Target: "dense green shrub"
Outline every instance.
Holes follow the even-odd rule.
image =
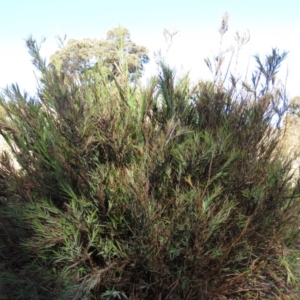
[[[297,187],[290,185],[290,163],[282,158],[276,148],[279,138],[271,124],[274,110],[272,94],[264,93],[253,99],[247,94],[229,92],[210,83],[200,83],[192,88],[187,76],[176,80],[174,72],[164,64],[160,62],[160,73],[144,88],[132,83],[125,72],[112,81],[108,79],[108,70],[98,65],[66,86],[62,73],[57,73],[54,67],[47,67],[39,55],[39,49],[33,39],[27,42],[35,65],[42,73],[39,91],[34,99],[21,93],[16,85],[5,90],[0,101],[8,116],[2,120],[0,129],[22,169],[16,171],[4,153],[1,158],[0,247],[0,282],[3,293],[12,299],[230,299],[239,299],[288,297],[290,288],[297,280],[293,272],[293,244],[298,232],[299,199]]]

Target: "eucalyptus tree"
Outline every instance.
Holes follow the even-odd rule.
[[[94,66],[99,62],[108,69],[116,76],[120,73],[119,66],[119,61],[122,60],[126,65],[131,80],[142,75],[144,68],[144,64],[148,63],[149,61],[148,51],[145,46],[139,45],[132,41],[130,31],[126,28],[119,26],[108,31],[107,34],[106,39],[96,39],[86,38],[81,40],[75,39],[68,40],[66,44],[62,39],[60,39],[61,43],[60,49],[53,54],[50,58],[50,62],[58,70],[67,75],[75,76]]]

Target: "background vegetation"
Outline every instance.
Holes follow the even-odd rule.
[[[16,84],[6,88],[1,95],[1,105],[4,110],[0,130],[19,166],[15,168],[5,151],[1,154],[0,197],[0,281],[2,294],[9,299],[273,299],[296,299],[299,274],[297,263],[297,245],[299,229],[299,186],[292,181],[291,160],[284,156],[281,145],[282,134],[274,125],[274,118],[281,122],[287,99],[274,78],[286,53],[280,53],[275,49],[263,59],[256,57],[257,67],[249,83],[221,71],[225,60],[222,52],[207,63],[215,76],[212,82],[199,81],[195,86],[191,84],[188,75],[180,77],[160,58],[158,74],[149,81],[147,86],[140,86],[132,73],[140,71],[141,67],[131,70],[125,46],[127,31],[119,29],[115,59],[110,66],[103,59],[92,65],[85,66],[73,76],[53,60],[48,66],[40,56],[38,43],[30,37],[26,42],[34,64],[42,74],[35,98],[21,92]],[[228,20],[225,16],[220,29],[221,36],[226,33]],[[144,61],[142,56],[138,56],[139,67]]]

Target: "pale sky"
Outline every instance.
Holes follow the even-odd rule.
[[[263,56],[271,52],[272,48],[289,51],[288,57],[281,69],[280,75],[284,80],[288,67],[287,89],[291,97],[300,94],[300,81],[298,73],[300,69],[300,0],[279,1],[275,0],[229,1],[217,1],[187,0],[183,1],[155,0],[118,0],[75,0],[71,1],[63,0],[42,1],[32,0],[11,0],[0,3],[1,16],[0,21],[0,88],[4,88],[8,84],[17,82],[23,90],[33,93],[36,81],[24,39],[30,35],[39,40],[43,37],[47,38],[42,54],[46,58],[57,49],[55,36],[67,34],[68,38],[105,38],[107,30],[122,25],[129,29],[133,41],[149,48],[150,56],[160,48],[165,49],[163,33],[164,28],[174,28],[179,31],[167,56],[167,62],[181,73],[189,70],[193,79],[210,79],[208,70],[203,61],[205,57],[217,54],[219,46],[219,39],[218,30],[222,16],[226,11],[229,15],[229,31],[225,36],[224,45],[234,44],[234,35],[236,31],[242,32],[249,30],[251,38],[249,43],[242,51],[239,58],[239,66],[243,76],[250,57],[250,70],[254,63],[253,54],[259,54]],[[147,67],[146,77],[150,75],[155,68],[153,64]]]

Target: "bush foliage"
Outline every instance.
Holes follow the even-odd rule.
[[[161,61],[158,76],[151,79],[146,88],[130,81],[124,60],[120,60],[119,77],[115,76],[99,64],[66,84],[62,74],[46,64],[39,55],[39,48],[34,40],[28,39],[27,44],[35,65],[42,74],[39,90],[34,98],[20,92],[16,84],[4,91],[1,102],[7,116],[2,118],[0,129],[21,169],[14,168],[5,152],[1,156],[0,249],[0,282],[3,293],[12,299],[256,299],[288,297],[292,286],[297,283],[293,253],[298,232],[299,196],[298,186],[290,184],[290,162],[282,158],[277,146],[280,138],[275,128],[271,125],[278,103],[268,89],[253,96],[250,90],[226,89],[210,83],[200,82],[192,87],[187,75],[176,79],[174,71]],[[281,62],[275,51],[269,57],[275,71]]]

